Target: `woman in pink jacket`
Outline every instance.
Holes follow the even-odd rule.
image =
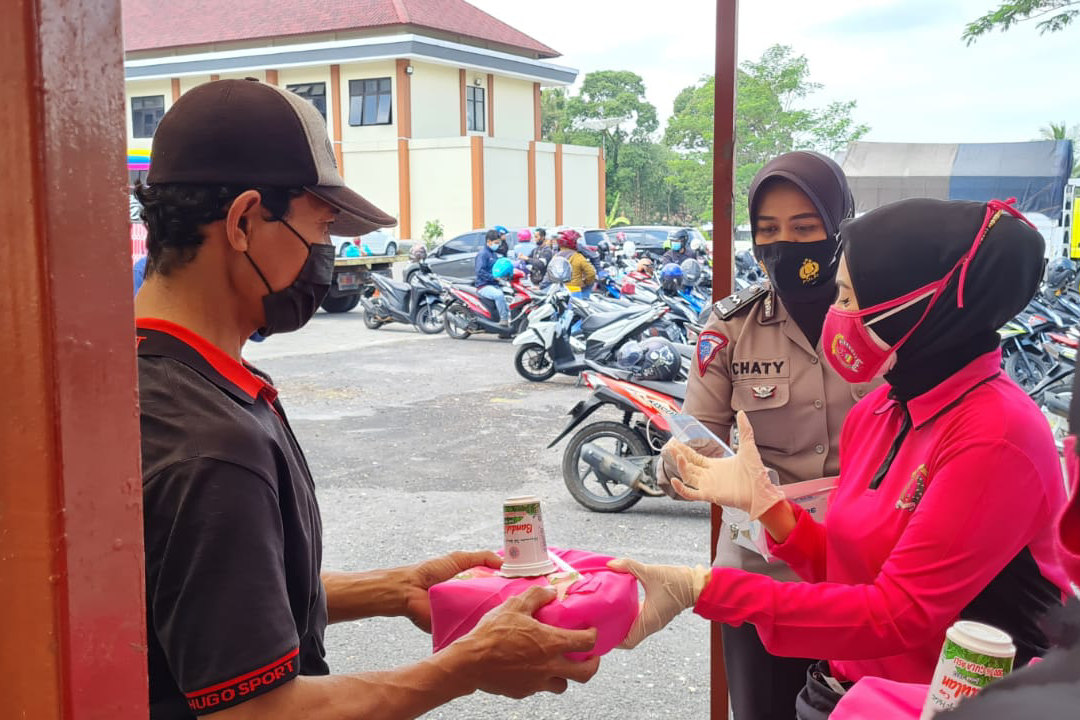
[[[826,317],[821,341],[830,347],[829,362],[849,383],[864,382],[884,372],[886,383],[863,399],[847,416],[840,439],[840,476],[824,523],[817,522],[770,483],[753,442],[753,431],[743,415],[738,418],[741,442],[737,456],[713,460],[675,443],[664,450],[682,478],[672,483],[686,497],[744,509],[766,526],[770,552],[788,563],[805,581],[784,583],[736,569],[647,566],[632,560],[614,561],[613,567],[634,573],[645,587],[645,603],[624,645],[631,648],[689,606],[706,619],[732,624],[753,623],[770,653],[819,657],[796,704],[798,718],[825,718],[841,695],[835,690],[868,675],[908,682],[929,682],[948,626],[960,618],[986,622],[1010,633],[1017,647],[1017,666],[1048,648],[1037,619],[1049,608],[1060,604],[1067,580],[1055,558],[1052,525],[1066,498],[1054,440],[1037,406],[1000,369],[997,328],[1023,308],[1037,289],[1042,267],[1043,239],[1019,214],[1006,204],[912,199],[882,207],[843,225],[837,299]]]

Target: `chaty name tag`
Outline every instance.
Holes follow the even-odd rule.
[[[838,477],[824,477],[790,484],[782,485],[781,488],[786,498],[803,508],[817,522],[824,522],[832,492],[837,487]]]

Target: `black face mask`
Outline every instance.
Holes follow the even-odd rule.
[[[268,293],[263,298],[266,325],[258,330],[265,337],[278,333],[290,332],[300,329],[309,321],[325,298],[332,281],[335,259],[335,247],[330,244],[322,243],[311,245],[288,223],[283,219],[279,220],[308,248],[308,256],[294,281],[282,290],[274,291],[261,271],[245,250],[245,255],[267,287]]]
[[[809,243],[779,242],[754,246],[754,255],[763,264],[770,279],[781,298],[790,303],[812,302],[826,298],[830,299],[835,292],[834,280],[837,266],[837,245],[829,239]]]

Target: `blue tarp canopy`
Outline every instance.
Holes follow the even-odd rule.
[[[1025,212],[1040,213],[1057,222],[1061,217],[1064,189],[1073,167],[1073,148],[1070,140],[1041,141],[1010,143],[934,144],[855,142],[849,146],[842,163],[854,193],[858,212],[866,211],[887,203],[911,197],[984,201],[1017,197],[1017,208]]]

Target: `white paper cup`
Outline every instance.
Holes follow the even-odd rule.
[[[956,707],[964,698],[975,695],[984,687],[1011,672],[1016,650],[1011,638],[1008,634],[992,626],[972,621],[958,621],[949,628],[935,671],[920,719],[927,720],[939,712]]]
[[[540,506],[540,499],[534,496],[521,496],[505,499],[503,508],[504,526],[504,560],[500,573],[508,577],[534,577],[548,574],[555,571],[556,567],[549,557]]]

